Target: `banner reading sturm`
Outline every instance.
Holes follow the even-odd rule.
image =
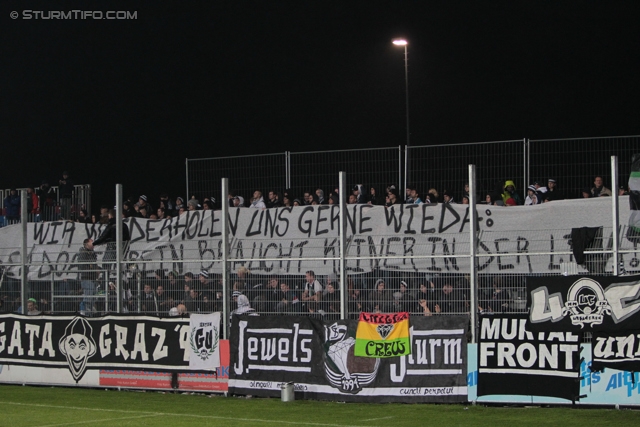
[[[302,316],[233,316],[230,345],[231,359],[229,393],[274,397],[280,397],[282,383],[294,382],[297,398],[365,402],[464,402],[467,397],[466,374],[466,334],[469,320],[468,316],[411,317],[410,343],[412,355],[380,359],[354,356],[357,321],[351,320],[328,323]]]
[[[640,276],[577,276],[527,277],[528,304],[531,308],[529,318],[529,330],[545,332],[556,331],[564,332],[569,331],[621,331],[631,328],[636,328],[640,319]]]
[[[533,333],[528,329],[529,324],[526,314],[522,315],[481,315],[480,324],[480,336],[478,354],[478,396],[489,395],[525,395],[557,397],[577,401],[579,393],[580,355],[579,336],[568,332]]]
[[[80,381],[88,369],[106,368],[147,369],[177,371],[184,371],[189,368],[189,361],[191,350],[189,342],[189,319],[175,318],[161,318],[146,316],[108,316],[100,318],[86,318],[78,316],[27,316],[12,314],[0,315],[0,363],[44,367],[68,367],[70,374],[76,382]]]

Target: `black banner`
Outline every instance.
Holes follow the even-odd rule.
[[[556,331],[621,331],[631,328],[636,328],[640,321],[640,276],[575,276],[531,277],[527,278],[530,330],[543,332]]]
[[[620,331],[612,333],[597,330],[594,334],[592,344],[592,371],[600,371],[606,368],[610,368],[622,371],[640,372],[640,329],[626,331]]]
[[[325,323],[318,319],[294,316],[234,316],[231,330],[230,349],[231,357],[229,393],[279,397],[283,383],[291,382],[295,384],[296,398],[361,402],[458,402],[467,400],[467,340],[468,316],[410,317],[412,355],[381,359],[354,356],[357,321],[350,320]]]
[[[160,318],[148,316],[109,316],[98,318],[87,318],[79,316],[29,316],[3,313],[0,317],[0,363],[44,367],[68,367],[70,374],[77,383],[81,380],[87,369],[105,368],[110,369],[144,369],[182,371],[189,368],[189,359],[191,350],[189,342],[189,319],[173,318]]]
[[[478,352],[478,396],[489,395],[524,395],[557,397],[572,400],[578,400],[579,392],[580,349],[579,336],[570,332],[538,332],[534,333],[529,330],[529,323],[526,315],[480,315],[480,336]]]

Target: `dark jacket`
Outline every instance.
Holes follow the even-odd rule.
[[[107,226],[102,232],[100,236],[93,242],[94,246],[103,244],[107,243],[116,242],[116,218],[110,218]],[[123,223],[123,241],[130,241],[130,236],[129,229],[126,223]]]
[[[58,188],[59,192],[60,198],[71,198],[74,190],[74,182],[68,176],[64,182],[65,183],[60,183]]]
[[[6,210],[6,216],[9,218],[13,218],[17,219],[20,215],[20,197],[17,193],[15,194],[10,194],[4,199],[4,203]]]
[[[97,264],[97,254],[92,250],[87,249],[83,246],[78,253],[77,262],[78,260],[78,269],[80,273],[80,280],[85,281],[89,280],[92,281],[96,281],[98,278],[100,273],[99,268]]]

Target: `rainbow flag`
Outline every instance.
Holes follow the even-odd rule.
[[[411,353],[411,349],[409,333],[409,312],[404,312],[389,314],[378,314],[361,312],[356,334],[355,356],[380,358],[385,357],[392,357],[408,355]]]

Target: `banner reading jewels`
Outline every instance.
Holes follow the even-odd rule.
[[[296,398],[361,402],[459,402],[467,400],[467,344],[468,316],[447,316],[411,317],[410,340],[412,355],[387,358],[358,357],[354,355],[357,320],[351,320],[326,323],[318,319],[299,316],[233,316],[230,345],[231,359],[229,393],[279,398],[283,383],[291,382],[295,384]]]
[[[182,371],[189,370],[189,362],[193,346],[190,340],[190,328],[189,319],[175,318],[160,318],[148,316],[108,316],[100,318],[86,318],[78,316],[27,316],[12,314],[2,314],[0,318],[0,364],[46,367],[68,367],[69,374],[78,383],[89,369],[148,369],[170,371]],[[202,343],[195,343],[196,349],[203,347]],[[214,343],[212,339],[206,342]]]

